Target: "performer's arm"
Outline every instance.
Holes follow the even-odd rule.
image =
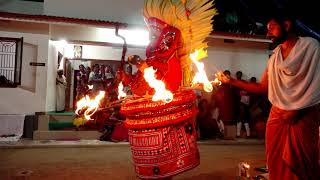
[[[226,78],[222,78],[222,82],[232,84],[230,85],[235,86],[245,90],[249,92],[260,94],[262,94],[266,95],[268,91],[268,73],[267,67],[263,74],[259,83],[252,83],[240,80],[232,79],[231,77],[228,81]]]

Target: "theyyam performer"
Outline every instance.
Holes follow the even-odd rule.
[[[129,63],[135,64],[139,69],[136,75],[128,77],[124,75],[123,79],[124,85],[130,86],[132,92],[135,96],[125,101],[121,108],[121,112],[126,116],[125,126],[129,129],[129,138],[131,149],[133,162],[137,175],[142,179],[166,179],[183,172],[191,169],[199,165],[200,161],[196,140],[195,115],[197,114],[196,97],[194,91],[185,87],[190,85],[191,76],[190,69],[191,65],[190,54],[198,49],[202,49],[207,47],[205,40],[213,29],[212,24],[212,18],[217,13],[213,6],[213,1],[205,0],[145,0],[143,12],[148,29],[150,33],[150,43],[147,47],[146,52],[146,60],[143,61],[136,56],[129,57]]]

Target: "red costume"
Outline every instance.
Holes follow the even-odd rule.
[[[184,92],[175,93],[173,101],[169,103],[165,103],[161,101],[155,102],[145,99],[141,101],[131,103],[129,102],[122,107],[122,113],[126,114],[127,118],[125,123],[129,130],[129,138],[135,170],[139,177],[145,179],[152,179],[169,177],[190,169],[195,167],[200,164],[199,157],[199,153],[197,147],[196,140],[197,136],[196,131],[194,117],[197,112],[195,101],[196,97],[193,91],[182,91]]]
[[[147,59],[146,60],[147,65],[152,67],[157,70],[156,75],[157,79],[163,80],[165,82],[166,88],[171,91],[177,91],[182,81],[182,74],[179,57],[177,53],[178,45],[181,44],[181,38],[180,31],[176,28],[172,27],[160,20],[155,18],[151,18],[147,20],[150,28],[155,28],[155,25],[162,30],[158,40],[152,43],[147,47],[146,52]],[[151,95],[153,90],[152,90],[144,79],[142,71],[138,71],[136,75],[132,77],[125,77],[125,85],[129,84],[134,95],[135,94],[141,96],[145,95],[148,91]]]
[[[204,48],[206,44],[202,43],[212,30],[211,20],[215,12],[208,0],[200,0],[196,2],[157,0],[145,0],[144,14],[150,33],[151,41],[146,50],[146,64],[142,65],[152,66],[156,71],[156,79],[163,81],[167,90],[173,92],[173,99],[170,103],[159,101],[154,102],[149,99],[141,97],[147,94],[153,95],[154,91],[145,80],[143,76],[143,72],[139,70],[135,76],[131,77],[125,77],[124,85],[130,85],[132,93],[141,98],[137,98],[128,101],[122,106],[121,111],[126,117],[125,125],[129,130],[129,138],[135,170],[139,177],[143,179],[154,179],[170,177],[195,167],[199,164],[199,154],[196,142],[197,135],[195,125],[195,117],[198,110],[195,103],[196,97],[193,91],[179,89],[184,79],[188,79],[186,72],[189,68],[191,62],[188,58],[193,48]],[[190,11],[188,6],[193,9]],[[190,45],[193,41],[194,46]]]
[[[175,92],[173,101],[169,103],[159,102],[154,102],[144,99],[139,100],[139,102],[132,101],[127,102],[121,109],[122,113],[127,117],[125,124],[129,131],[129,137],[135,169],[139,177],[144,178],[165,178],[175,175],[199,165],[199,154],[196,142],[196,131],[194,118],[197,112],[195,103],[196,97],[193,91],[178,91],[182,80],[182,73],[179,58],[176,51],[181,40],[181,36],[179,30],[171,26],[156,18],[151,18],[147,20],[150,28],[160,27],[161,31],[159,39],[149,45],[146,51],[147,58],[146,63],[156,69],[156,78],[163,80],[168,90]],[[143,77],[143,74],[140,70],[137,75],[133,77],[127,78],[131,87],[132,92],[136,95],[145,95],[146,93],[153,94],[153,89],[151,89]]]

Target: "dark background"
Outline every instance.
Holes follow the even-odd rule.
[[[300,0],[302,1],[294,0],[215,0],[215,6],[219,13],[220,14],[214,17],[214,31],[233,32],[247,34],[253,34],[264,35],[266,30],[266,24],[269,17],[276,13],[278,14],[283,12],[292,16],[301,23],[300,28],[306,33],[310,35],[320,34],[320,6],[316,4],[316,0]],[[320,3],[318,0],[317,4]]]

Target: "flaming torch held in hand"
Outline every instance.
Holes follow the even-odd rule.
[[[128,95],[124,92],[124,87],[122,82],[120,82],[118,88],[118,99],[124,98]]]
[[[219,78],[220,77],[224,74],[221,72],[219,72],[215,74],[216,79],[215,77],[214,81],[211,82],[216,85],[221,85],[222,83]]]
[[[145,68],[144,71],[144,78],[151,88],[154,88],[155,92],[155,93],[152,98],[152,101],[157,101],[161,100],[167,103],[171,102],[173,98],[173,94],[169,91],[167,90],[163,81],[159,80],[158,81],[155,77],[156,70],[154,70],[152,66],[151,67]]]
[[[192,86],[194,86],[199,83],[203,84],[203,87],[206,92],[211,92],[213,89],[213,87],[211,83],[208,79],[208,78],[204,69],[204,65],[201,61],[200,63],[199,60],[204,58],[208,56],[207,51],[203,50],[203,48],[200,49],[195,51],[194,53],[190,54],[190,58],[192,61],[196,66],[198,70],[198,71],[194,77],[192,81]]]
[[[105,95],[105,91],[100,91],[98,95],[96,97],[92,99],[87,95],[81,99],[77,102],[77,108],[75,112],[77,115],[81,115],[82,113],[80,112],[84,111],[84,114],[83,114],[86,120],[90,120],[92,119],[91,117],[97,110],[99,108],[100,102],[104,97]]]

